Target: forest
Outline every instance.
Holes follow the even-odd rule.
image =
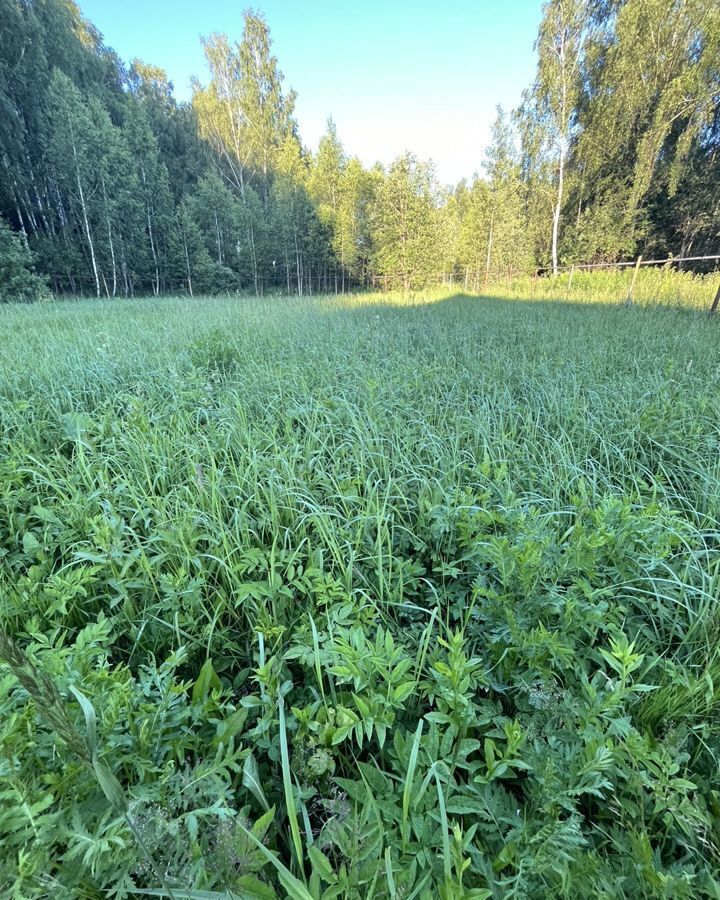
[[[269,25],[260,13],[246,12],[241,35],[209,34],[202,40],[209,73],[205,82],[194,80],[191,103],[178,103],[166,73],[148,61],[120,59],[71,0],[0,0],[0,245],[6,248],[0,296],[34,298],[50,289],[57,294],[109,297],[169,293],[323,293],[365,286],[411,289],[451,281],[473,291],[497,279],[557,270],[563,266],[632,258],[639,253],[658,259],[716,254],[720,205],[720,8],[714,0],[549,0],[536,40],[537,72],[518,109],[498,112],[491,143],[474,176],[456,185],[439,184],[431,163],[405,153],[388,166],[366,167],[346,151],[331,119],[317,149],[303,147],[294,115],[295,93],[286,83],[273,52]],[[38,278],[23,275],[33,265]]]

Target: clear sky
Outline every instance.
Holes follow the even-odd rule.
[[[497,103],[513,109],[535,74],[533,45],[541,13],[541,0],[338,0],[255,0],[252,6],[265,14],[285,82],[298,92],[296,114],[304,144],[314,149],[330,115],[335,121],[346,151],[369,165],[378,160],[386,164],[406,149],[435,162],[441,182],[455,182],[480,169]],[[241,37],[244,0],[78,0],[82,10],[126,62],[135,56],[166,69],[179,99],[189,99],[191,75],[207,78],[199,36],[223,31],[236,41]]]

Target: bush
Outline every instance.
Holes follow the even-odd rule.
[[[0,302],[29,302],[50,300],[51,296],[44,278],[35,273],[32,254],[19,237],[4,220],[0,219]]]

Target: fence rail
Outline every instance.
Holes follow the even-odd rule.
[[[523,272],[519,272],[509,268],[502,272],[489,270],[481,271],[467,269],[463,272],[432,273],[424,276],[425,285],[463,285],[467,291],[471,286],[474,291],[485,290],[504,283],[509,286],[514,279],[531,278],[534,286],[541,279],[551,280],[556,275],[569,273],[567,292],[569,297],[575,272],[581,270],[594,270],[633,269],[632,279],[625,298],[626,303],[632,302],[638,271],[643,266],[671,267],[682,263],[715,262],[720,261],[720,253],[693,256],[673,256],[661,259],[644,259],[641,255],[637,259],[614,262],[582,263],[559,266],[555,273],[550,266]],[[408,282],[413,280],[407,273],[397,272],[371,276],[368,280],[370,286],[387,291],[391,289],[407,289]],[[720,308],[720,287],[718,287],[709,309],[709,315],[714,315]],[[711,271],[715,272],[720,269],[716,265]]]
[[[641,256],[632,260],[612,262],[584,263],[557,266],[557,272],[572,272],[578,270],[623,268],[649,266],[669,266],[687,262],[714,261],[720,260],[720,254],[713,255],[668,257],[660,259],[645,259]],[[543,266],[533,270],[519,271],[509,268],[501,272],[497,270],[486,270],[483,274],[475,269],[470,273],[475,280],[481,274],[483,283],[488,284],[517,277],[528,276],[536,277],[553,275],[552,266]],[[441,272],[439,273],[429,273],[424,276],[426,280],[437,283],[459,283],[465,281],[466,272]],[[394,283],[411,280],[413,276],[402,271],[369,276],[369,283],[374,284]]]
[[[557,270],[564,271],[568,271],[580,269],[587,269],[602,268],[600,269],[653,265],[672,265],[683,262],[692,262],[716,260],[720,260],[720,254],[709,255],[686,257],[670,257],[663,259],[654,259],[646,260],[641,256],[634,260],[611,263],[606,262],[602,263],[574,264],[566,266],[559,266]],[[545,271],[552,272],[549,267]]]

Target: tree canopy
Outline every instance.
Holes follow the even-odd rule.
[[[309,292],[346,289],[377,278],[408,289],[449,276],[476,287],[498,276],[582,262],[609,261],[637,253],[671,255],[716,252],[720,233],[720,8],[715,0],[594,0],[548,0],[537,38],[537,75],[518,110],[499,114],[486,157],[471,180],[455,186],[439,185],[431,164],[406,153],[387,167],[368,168],[346,151],[332,119],[315,152],[302,145],[294,115],[295,92],[286,86],[264,17],[247,11],[239,41],[218,33],[202,39],[210,75],[207,84],[194,83],[191,103],[178,103],[165,71],[136,58],[126,67],[70,0],[0,0],[0,213],[35,258],[37,268],[56,292],[114,296],[172,291]]]

